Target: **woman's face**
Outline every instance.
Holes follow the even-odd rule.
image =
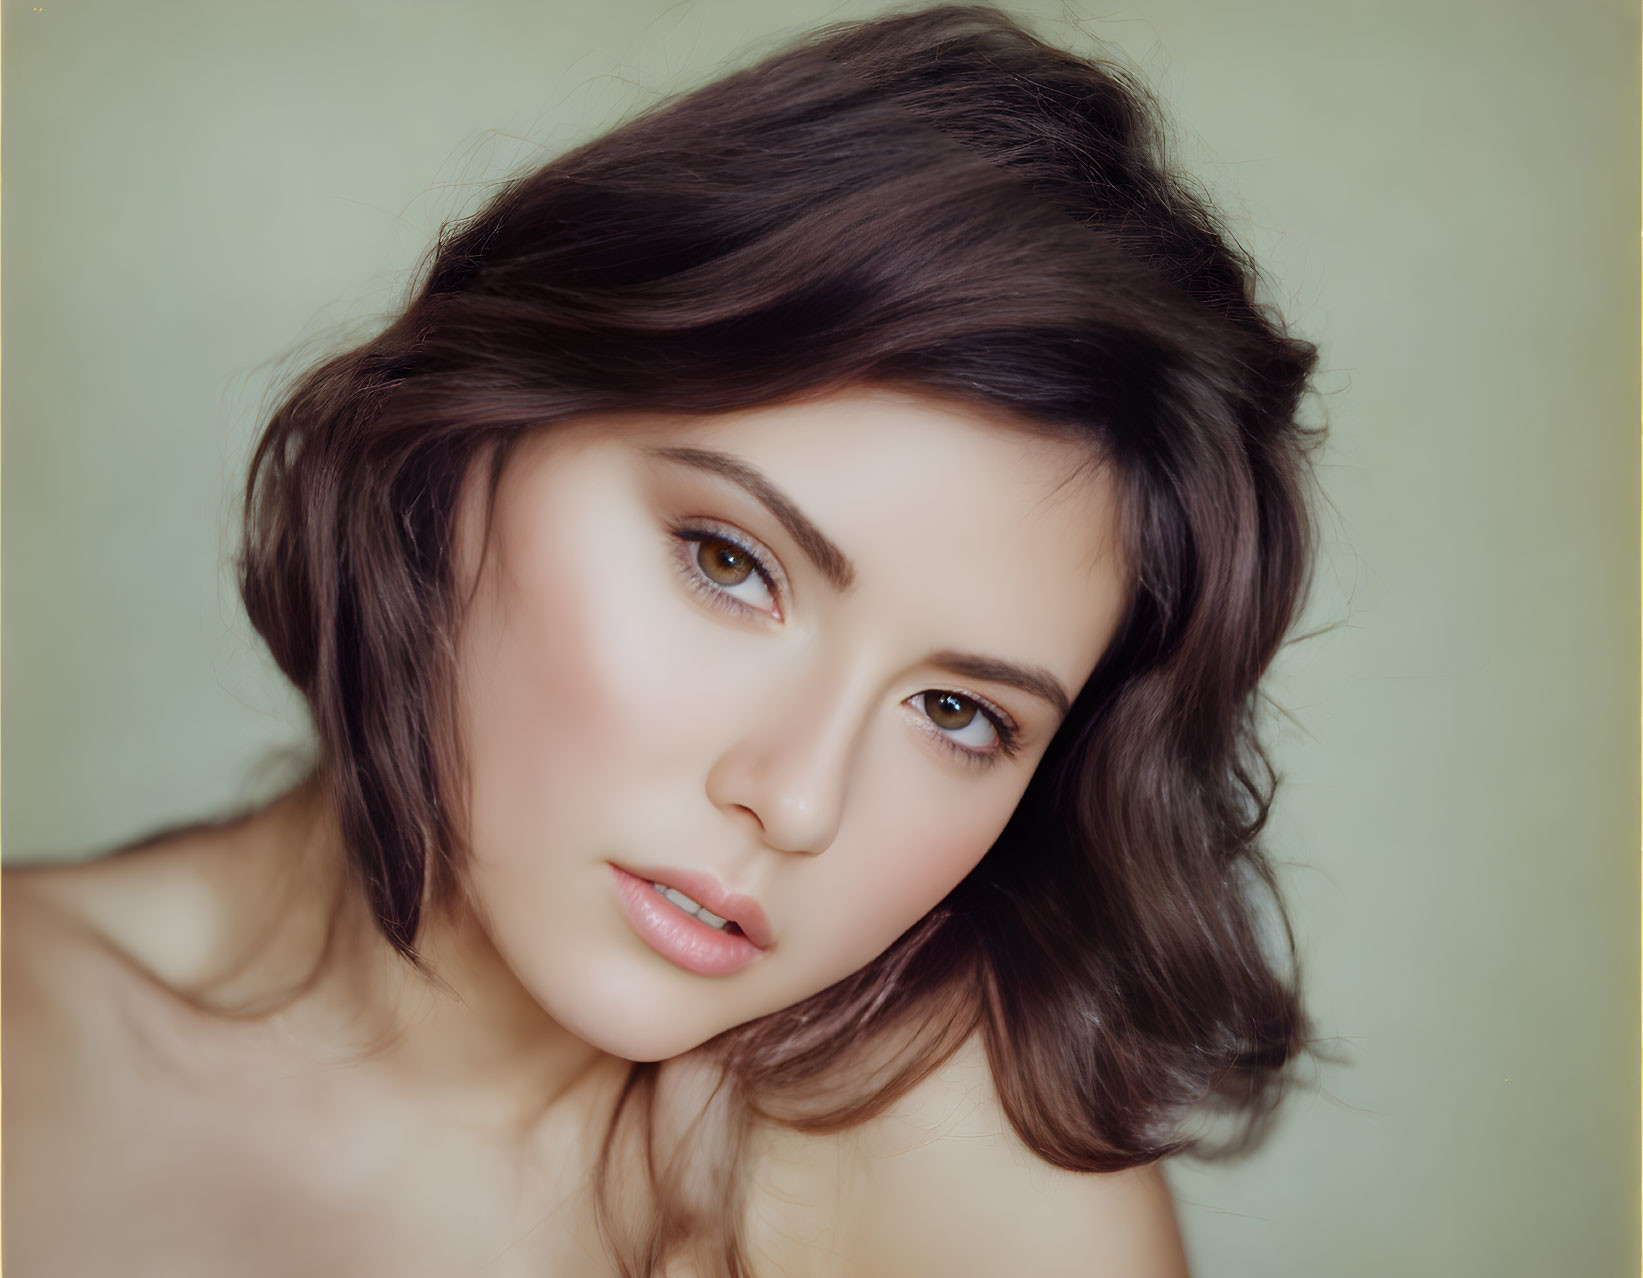
[[[468,895],[504,961],[553,1019],[592,1045],[635,1061],[676,1056],[726,1029],[798,1002],[871,962],[972,870],[1007,822],[1048,742],[1116,627],[1125,590],[1110,488],[1083,446],[994,424],[960,407],[877,389],[815,401],[709,418],[627,418],[557,427],[518,446],[499,484],[485,556],[481,485],[470,481],[463,508],[463,562],[479,581],[458,645],[465,735],[471,771]],[[735,921],[722,928],[689,916],[649,884],[657,880]]]

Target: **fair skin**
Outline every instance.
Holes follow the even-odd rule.
[[[10,875],[6,892],[6,1260],[14,1272],[611,1274],[594,1230],[588,1172],[629,1062],[678,1058],[724,1030],[794,1004],[870,962],[970,872],[1007,821],[1065,710],[1112,635],[1125,599],[1111,488],[1081,447],[899,391],[863,390],[708,419],[633,418],[567,424],[519,443],[503,474],[487,535],[480,485],[470,477],[456,535],[467,609],[456,645],[471,837],[457,902],[428,916],[419,941],[438,986],[392,958],[342,874],[336,823],[311,786],[234,825],[202,828],[98,865]],[[975,1041],[881,1117],[830,1138],[760,1129],[749,1161],[746,1231],[755,1264],[771,1274],[1184,1274],[1168,1193],[1154,1168],[1095,1177],[1049,1168],[1012,1136]],[[668,952],[624,906],[619,867],[649,878],[679,868],[759,903],[768,929],[752,962],[706,974]],[[235,1019],[190,1005],[275,1008]]]

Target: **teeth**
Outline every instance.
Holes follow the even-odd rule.
[[[696,917],[701,921],[721,931],[727,926],[727,921],[708,910],[680,891],[657,882],[652,882],[651,887],[683,911]]]
[[[686,895],[673,888],[664,888],[662,894],[681,909],[688,913],[695,914],[700,910],[701,906]]]

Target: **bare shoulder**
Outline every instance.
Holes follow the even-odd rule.
[[[979,1038],[971,1040],[958,1054],[862,1132],[857,1144],[858,1216],[850,1241],[863,1274],[989,1275],[1011,1273],[1088,1278],[1184,1278],[1188,1270],[1168,1186],[1156,1165],[1104,1174],[1071,1172],[1046,1163],[1023,1144],[1004,1115]]]
[[[4,959],[8,998],[15,983],[20,998],[77,988],[85,992],[84,981],[90,975],[110,976],[118,969],[147,974],[160,984],[183,984],[217,938],[220,923],[213,910],[211,838],[191,831],[147,847],[87,862],[6,869],[0,889]]]
[[[115,938],[99,922],[105,875],[90,865],[8,867],[0,878],[0,968],[7,1035],[6,1067],[10,1071],[21,1047],[33,1045],[36,1034],[62,1022],[64,1010],[81,1004],[89,980],[107,976],[119,950]]]
[[[71,1082],[74,1062],[130,1047],[147,992],[157,994],[183,969],[178,950],[200,934],[198,913],[177,889],[189,878],[177,854],[143,852],[93,862],[7,869],[0,878],[0,1005],[3,1009],[7,1084],[31,1082],[32,1111],[41,1111],[40,1099]]]
[[[3,1008],[7,1083],[30,1081],[31,1112],[44,1116],[49,1095],[86,1084],[81,1067],[102,1077],[116,1064],[172,1038],[178,1026],[188,1022],[193,999],[212,984],[236,945],[256,930],[238,902],[251,899],[247,891],[234,892],[231,880],[246,873],[224,828],[204,826],[178,832],[139,848],[90,861],[6,869],[0,881],[0,1004]]]
[[[952,1058],[878,1117],[844,1132],[819,1135],[761,1128],[754,1148],[745,1235],[757,1273],[798,1278],[902,1278],[1029,1273],[1050,1278],[1185,1278],[1188,1271],[1169,1188],[1156,1165],[1108,1174],[1077,1173],[1050,1166],[1016,1137],[997,1097],[983,1047],[973,1038]]]
[[[226,974],[240,970],[249,954],[265,948],[273,930],[296,934],[299,891],[312,868],[300,840],[291,837],[300,817],[299,798],[290,795],[258,813],[179,828],[112,855],[69,864],[7,869],[1,894],[7,993],[79,993],[78,1006],[107,980],[122,983],[122,998],[143,986],[156,995],[178,994],[186,1001],[221,986]]]
[[[0,1007],[3,1011],[4,1064],[3,1121],[7,1144],[4,1184],[8,1223],[27,1222],[7,1231],[7,1261],[19,1261],[74,1235],[66,1204],[87,1202],[95,1193],[96,1169],[116,1159],[110,1142],[129,1114],[143,1111],[128,1104],[129,1092],[146,1073],[137,1067],[152,1029],[153,983],[121,948],[121,928],[104,928],[100,915],[117,907],[120,897],[102,866],[79,865],[7,870],[0,882]]]

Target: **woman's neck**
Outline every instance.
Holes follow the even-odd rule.
[[[378,1082],[436,1110],[450,1105],[477,1122],[519,1127],[521,1136],[549,1116],[595,1118],[609,1111],[631,1065],[587,1043],[554,1022],[515,978],[465,899],[425,915],[416,944],[424,972],[400,956],[381,933],[349,867],[334,813],[320,786],[309,781],[225,833],[233,851],[224,872],[232,934],[246,939],[207,994],[220,1007],[266,1005],[298,1043],[322,1058],[357,1064]]]

